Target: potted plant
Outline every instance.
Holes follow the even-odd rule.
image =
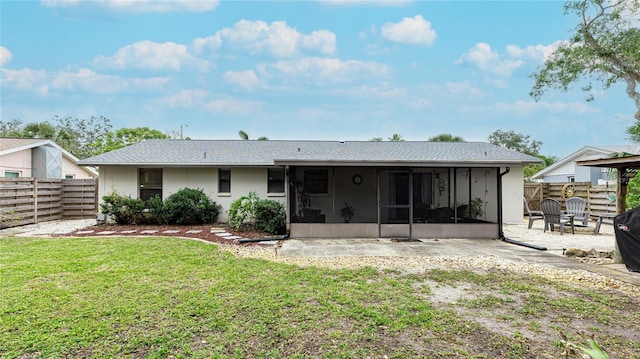
[[[345,223],[349,223],[354,214],[354,212],[353,207],[349,206],[345,201],[345,206],[341,209],[340,210],[340,214],[343,219]]]

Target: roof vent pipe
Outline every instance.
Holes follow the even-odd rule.
[[[205,151],[203,154],[203,158],[207,159],[205,158],[207,158],[207,154]]]

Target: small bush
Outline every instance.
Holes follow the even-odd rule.
[[[101,212],[111,218],[118,224],[139,224],[143,223],[143,213],[145,209],[145,202],[140,199],[134,199],[129,196],[125,197],[114,192],[109,195],[103,196],[103,203],[100,204]]]
[[[146,206],[147,210],[143,213],[142,224],[167,224],[168,222],[166,218],[166,212],[164,203],[159,196],[154,196],[147,201]]]
[[[277,201],[273,200],[260,199],[255,202],[253,207],[255,220],[256,224],[256,228],[265,232],[272,234],[281,234],[285,232],[286,226],[286,212],[283,204]]]
[[[161,212],[163,215],[163,220],[170,224],[192,225],[196,224],[215,223],[221,211],[221,206],[212,200],[200,189],[184,188],[166,198],[164,203],[164,207]]]
[[[240,230],[245,221],[253,219],[254,215],[253,207],[255,202],[259,200],[258,194],[254,191],[250,191],[247,196],[243,196],[235,200],[231,203],[228,212],[227,210],[228,218],[228,222],[229,226],[235,230]]]

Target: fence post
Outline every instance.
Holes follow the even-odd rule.
[[[33,177],[33,186],[34,190],[33,199],[33,205],[34,211],[33,215],[34,219],[34,223],[38,223],[38,179],[35,177]]]

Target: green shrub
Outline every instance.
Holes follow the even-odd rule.
[[[146,208],[147,210],[143,212],[142,223],[145,224],[167,224],[168,222],[166,218],[166,212],[164,203],[160,197],[156,195],[148,200],[146,204]]]
[[[227,210],[228,218],[228,225],[235,230],[240,230],[245,221],[253,219],[254,215],[253,207],[255,202],[259,200],[258,194],[254,191],[250,191],[246,196],[243,196],[235,200],[231,203],[228,212]]]
[[[169,224],[176,224],[187,225],[211,223],[216,222],[221,210],[221,206],[209,199],[202,189],[196,189],[184,188],[166,198],[162,211],[163,219]]]
[[[275,200],[259,199],[254,204],[253,208],[256,228],[265,232],[273,234],[281,234],[285,232],[286,226],[286,212],[283,204]]]
[[[112,193],[103,197],[103,203],[100,204],[101,212],[105,214],[112,219],[118,224],[139,224],[143,223],[143,213],[145,209],[145,202],[140,199],[134,199],[129,196],[125,197],[113,191]]]

